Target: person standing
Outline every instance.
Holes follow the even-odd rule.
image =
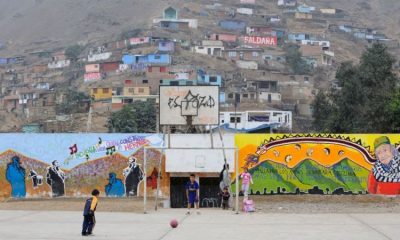
[[[82,236],[88,236],[93,234],[93,230],[96,222],[95,218],[95,214],[94,214],[96,210],[98,202],[98,197],[100,193],[99,190],[95,189],[92,192],[92,197],[86,200],[83,213],[84,219],[82,229]]]
[[[186,187],[186,196],[188,200],[188,210],[187,214],[190,214],[191,205],[193,204],[195,207],[197,211],[197,214],[200,214],[199,209],[199,185],[195,180],[195,176],[196,175],[192,174],[190,176],[190,181],[186,184],[185,189]]]
[[[245,196],[248,194],[250,184],[253,184],[252,176],[251,175],[248,171],[248,168],[244,168],[244,172],[240,175],[240,177],[242,180],[242,191]]]
[[[221,194],[222,198],[222,208],[225,210],[229,209],[230,203],[229,205],[230,194],[228,190],[228,186],[227,188],[226,186]]]

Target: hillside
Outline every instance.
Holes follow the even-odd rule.
[[[113,1],[105,0],[59,0],[55,1],[51,0],[24,0],[16,1],[0,0],[0,43],[8,45],[7,50],[3,53],[22,54],[25,50],[48,49],[75,44],[79,42],[85,43],[107,38],[107,39],[118,38],[121,32],[138,28],[145,29],[150,26],[152,18],[160,16],[162,10],[169,2],[161,0],[144,1],[132,0],[117,0]],[[170,3],[177,2],[172,0]]]

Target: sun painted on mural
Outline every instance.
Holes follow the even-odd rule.
[[[235,143],[239,146],[239,162],[241,168],[248,168],[253,177],[254,183],[250,188],[252,194],[299,194],[303,193],[318,194],[363,194],[369,191],[368,184],[372,182],[371,175],[374,164],[376,160],[373,143],[380,135],[324,135],[320,134],[310,135],[264,135],[260,134],[254,135],[238,134]],[[390,192],[379,192],[383,194],[397,194],[400,188],[398,183],[392,183]],[[398,136],[391,135],[392,142],[399,142]]]

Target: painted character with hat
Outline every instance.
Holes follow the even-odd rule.
[[[137,162],[137,160],[134,156],[129,158],[129,163],[128,167],[123,170],[123,174],[125,178],[125,187],[126,195],[127,197],[132,196],[137,196],[139,183],[143,180],[143,175],[144,175],[142,170]]]
[[[109,179],[108,177],[109,182],[105,187],[105,192],[108,197],[123,197],[125,193],[124,185],[121,179],[117,178],[117,177],[116,173],[112,172],[109,173]]]
[[[374,167],[372,169],[368,179],[368,192],[372,194],[395,195],[400,194],[400,156],[398,151],[390,142],[389,138],[385,136],[381,136],[375,140],[374,145],[376,160]]]

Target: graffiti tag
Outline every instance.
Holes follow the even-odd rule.
[[[207,96],[200,96],[200,94],[194,94],[189,90],[185,97],[181,98],[180,96],[170,97],[168,101],[168,105],[170,109],[177,108],[182,108],[182,107],[186,109],[190,108],[194,108],[198,109],[203,108],[211,108],[215,107],[216,103],[214,98],[211,95]]]

